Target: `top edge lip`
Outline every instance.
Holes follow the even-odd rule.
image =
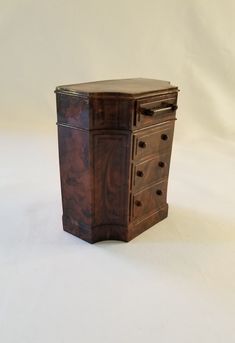
[[[171,82],[167,80],[156,79],[150,78],[138,77],[134,77],[132,78],[125,78],[111,79],[107,79],[91,81],[78,83],[66,84],[60,85],[57,87],[56,88],[64,87],[68,87],[80,85],[89,85],[97,83],[102,84],[106,83],[107,82],[113,82],[137,80],[142,80],[157,81],[167,83],[170,85],[168,86],[175,86],[171,85]]]
[[[106,97],[117,97],[133,99],[137,98],[141,98],[147,96],[152,96],[156,95],[176,93],[180,92],[180,90],[177,86],[173,86],[159,90],[135,93],[114,92],[85,92],[69,90],[63,87],[63,86],[59,86],[55,89],[54,93],[59,94],[71,95],[74,96],[87,98]]]
[[[95,81],[80,83],[76,83],[64,85],[60,85],[55,88],[55,93],[60,93],[83,97],[101,97],[99,96],[106,97],[114,97],[136,98],[141,97],[145,95],[152,94],[158,94],[170,92],[179,92],[179,88],[176,86],[171,84],[171,82],[166,80],[159,80],[150,78],[136,77],[138,78],[115,79],[103,80]],[[125,80],[129,81],[134,80],[138,81],[139,80],[146,80],[163,82],[165,84],[162,88],[140,91],[132,92],[117,90],[118,91],[113,90],[109,91],[107,89],[103,91],[101,90],[79,90],[73,89],[73,85],[75,87],[78,85],[84,85],[84,86],[96,83],[103,84],[101,83],[116,81],[125,81]]]

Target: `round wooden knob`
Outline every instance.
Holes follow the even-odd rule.
[[[162,134],[161,137],[161,139],[165,141],[168,140],[168,135],[166,134]]]
[[[158,189],[156,192],[157,195],[161,196],[162,195],[162,191]]]
[[[138,170],[136,174],[138,175],[136,176],[143,177],[144,175],[143,171]]]
[[[172,110],[175,111],[178,109],[178,106],[174,104],[172,106]]]
[[[165,163],[161,161],[158,163],[159,167],[164,168],[165,164]]]
[[[146,143],[144,141],[140,141],[139,143],[139,147],[144,148],[146,148]]]
[[[142,202],[138,200],[136,200],[135,203],[136,206],[138,207],[142,206]]]

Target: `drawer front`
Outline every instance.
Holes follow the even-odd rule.
[[[170,161],[170,153],[166,153],[168,154],[162,154],[156,157],[151,159],[144,162],[139,163],[135,165],[133,173],[133,186],[135,191],[140,188],[148,186],[149,184],[156,183],[156,182],[168,177]]]
[[[136,124],[137,128],[145,127],[170,120],[174,120],[176,115],[177,105],[177,92],[171,95],[145,99],[137,101],[136,114]]]
[[[146,130],[142,130],[134,134],[134,154],[133,159],[141,159],[152,155],[154,156],[162,152],[170,151],[172,144],[174,129],[174,120],[172,122],[158,126],[159,127],[151,128]]]
[[[162,182],[161,182],[154,185],[150,187],[149,188],[137,193],[133,196],[133,217],[134,219],[148,215],[157,211],[166,204],[167,188],[167,180]]]

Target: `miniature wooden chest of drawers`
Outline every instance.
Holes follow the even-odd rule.
[[[178,88],[165,81],[140,78],[130,79],[103,81],[63,86],[57,87],[55,91],[57,100],[57,119],[61,184],[63,211],[63,226],[64,230],[91,243],[110,239],[128,241],[166,217],[168,213],[167,194],[167,186],[177,102]]]

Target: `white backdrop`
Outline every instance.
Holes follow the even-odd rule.
[[[234,342],[235,294],[235,216],[234,212],[235,132],[234,106],[235,74],[235,43],[234,1],[158,0],[108,0],[46,0],[39,1],[27,0],[0,1],[1,71],[0,95],[1,158],[0,255],[0,341],[5,343],[124,342]],[[56,128],[55,97],[53,93],[56,85],[127,77],[145,77],[169,80],[181,89],[170,176],[168,200],[170,208],[169,217],[128,244],[112,241],[90,245],[62,231]]]

